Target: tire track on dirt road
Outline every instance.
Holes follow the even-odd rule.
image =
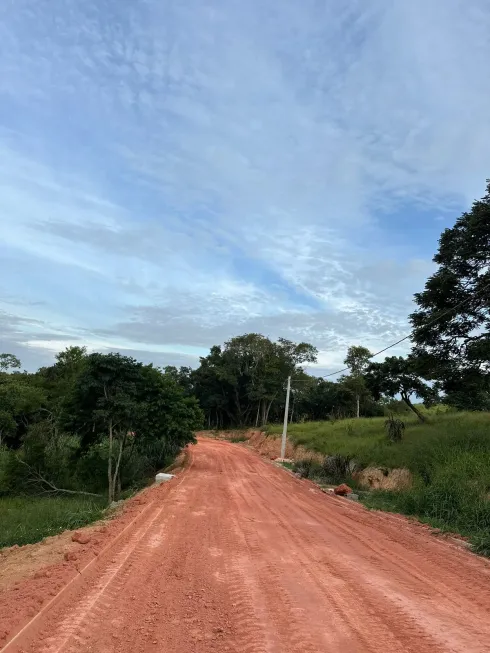
[[[484,653],[490,651],[490,563],[428,535],[420,526],[398,517],[368,511],[345,500],[332,498],[263,460],[241,445],[202,439],[190,452],[191,466],[162,493],[149,489],[145,515],[95,563],[89,575],[78,583],[76,591],[67,591],[11,644],[4,653],[157,653],[232,653],[377,653],[382,650],[406,653]]]

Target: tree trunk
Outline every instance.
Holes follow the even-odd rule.
[[[405,393],[401,392],[400,395],[402,399],[407,405],[417,416],[420,422],[424,423],[426,422],[426,418],[424,416],[416,407],[410,400],[409,396]]]
[[[263,425],[266,426],[268,422],[269,414],[272,404],[275,398],[275,396],[269,403],[266,412],[265,419]]]
[[[262,410],[261,425],[265,425],[266,421],[266,404],[265,400],[262,400]]]
[[[356,396],[356,417],[359,418],[360,416],[360,396],[358,393]]]
[[[255,428],[257,428],[259,423],[260,407],[260,399],[257,406],[257,410],[255,424]]]
[[[289,423],[292,423],[293,419],[295,403],[295,397],[293,393],[293,398],[291,411],[290,416]]]
[[[113,477],[112,472],[112,464],[113,442],[113,431],[112,418],[109,422],[109,444],[108,467],[108,504],[110,505],[114,499]]]
[[[116,488],[119,484],[120,489],[120,484],[119,473],[123,450],[125,442],[126,436],[124,436],[122,440],[121,438],[119,451],[115,469],[112,483],[113,493],[113,501],[115,498],[115,494]]]

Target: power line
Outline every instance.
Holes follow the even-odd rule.
[[[407,335],[395,342],[375,353],[370,356],[369,359],[373,358],[397,345],[411,337],[414,331],[423,327],[424,328],[429,326],[453,311],[459,308],[473,297],[469,296],[454,306],[446,310],[425,324],[420,326],[413,330]],[[327,378],[344,372],[350,369],[350,367],[346,367],[342,369],[316,378]],[[476,292],[473,298],[486,290],[490,290],[490,283],[489,283]],[[301,381],[300,379],[295,382]]]

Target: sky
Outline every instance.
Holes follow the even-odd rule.
[[[490,173],[490,87],[490,7],[487,0],[248,0],[3,0],[0,4],[0,351],[18,354],[26,370],[52,363],[57,352],[73,344],[99,351],[115,350],[158,365],[196,365],[212,346],[249,331],[311,343],[320,349],[315,374],[328,374],[341,366],[349,344],[361,344],[375,351],[408,333],[414,295],[433,271],[438,235],[483,193]],[[392,351],[404,354],[408,342]]]

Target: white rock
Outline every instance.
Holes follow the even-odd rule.
[[[174,476],[173,474],[164,473],[163,472],[156,474],[155,479],[155,483],[160,483],[168,481],[175,477]]]

